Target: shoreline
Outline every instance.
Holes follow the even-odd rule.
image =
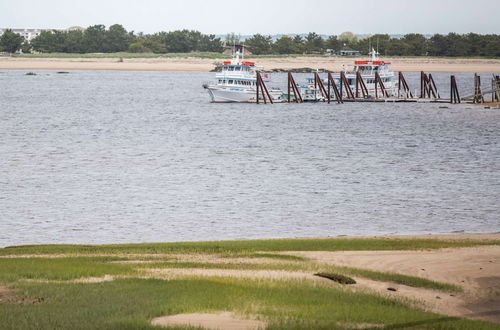
[[[223,62],[224,58],[213,59],[192,57],[150,58],[36,58],[9,57],[1,56],[0,61],[0,70],[107,70],[130,71],[209,71],[215,68],[215,62]],[[433,72],[495,73],[500,71],[500,59],[468,59],[432,58],[428,57],[416,58],[393,58],[389,57],[383,59],[392,63],[393,71],[410,72],[417,72],[422,71]],[[324,69],[336,72],[348,69],[355,59],[361,60],[365,57],[354,58],[332,57],[302,57],[246,58],[254,61],[266,71],[277,70],[290,70],[300,68]]]
[[[414,240],[425,239],[436,240],[459,241],[469,240],[480,241],[500,241],[500,231],[493,233],[436,233],[414,234],[386,234],[364,235],[349,235],[327,236],[303,237],[288,237],[254,238],[240,238],[197,240],[163,241],[156,241],[134,242],[129,241],[123,242],[91,242],[73,243],[63,242],[51,243],[45,242],[39,243],[33,242],[11,245],[13,244],[0,246],[0,250],[27,246],[31,247],[53,245],[53,246],[64,245],[84,246],[85,245],[97,246],[118,245],[164,244],[190,244],[228,242],[239,241],[247,242],[258,241],[270,241],[301,240],[348,240],[383,239],[391,239]]]

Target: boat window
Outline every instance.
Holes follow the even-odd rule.
[[[233,84],[233,80],[228,80],[228,84]]]
[[[235,71],[239,71],[242,69],[239,67],[235,67]]]

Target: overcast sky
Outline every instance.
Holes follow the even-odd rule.
[[[370,0],[289,0],[285,1],[263,0],[232,1],[220,0],[181,0],[175,1],[157,0],[0,0],[0,28],[67,28],[71,26],[88,26],[98,24],[110,25],[116,23],[122,24],[127,30],[141,31],[147,33],[180,29],[195,29],[204,33],[223,34],[230,32],[245,34],[263,33],[268,34],[316,32],[322,34],[338,34],[344,31],[352,31],[356,33],[446,33],[451,32],[464,33],[471,32],[500,34],[499,0],[380,0],[376,1]]]

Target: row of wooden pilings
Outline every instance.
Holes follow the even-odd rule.
[[[336,84],[332,74],[328,72],[326,88],[318,72],[314,72],[314,90],[318,90],[322,97],[322,100],[328,102],[335,101],[340,104],[346,101],[354,102],[359,101],[381,101],[385,100],[413,102],[417,100],[414,96],[402,72],[398,72],[398,91],[397,96],[390,96],[378,72],[375,72],[374,78],[375,86],[375,93],[374,97],[368,93],[368,89],[364,80],[359,72],[356,73],[354,92],[343,70],[339,77],[339,85]],[[420,80],[420,94],[418,99],[422,100],[426,99],[438,102],[460,103],[464,100],[474,103],[485,103],[484,95],[492,93],[492,102],[500,101],[500,76],[494,76],[492,80],[492,86],[491,90],[483,92],[481,88],[481,77],[475,73],[474,78],[474,94],[461,98],[459,92],[455,75],[450,75],[450,99],[442,99],[432,75],[421,71]],[[301,103],[304,101],[297,84],[291,72],[288,72],[287,97],[287,102],[292,102]],[[260,73],[261,72],[257,72],[256,90],[256,102],[260,103],[261,98],[264,103],[268,102],[273,103],[273,100]]]

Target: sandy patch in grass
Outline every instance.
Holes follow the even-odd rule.
[[[352,267],[377,271],[395,273],[425,278],[435,281],[455,284],[464,288],[464,293],[452,296],[437,291],[393,285],[399,291],[389,294],[393,296],[404,296],[419,301],[423,301],[431,310],[449,315],[476,318],[486,319],[491,321],[500,322],[500,246],[479,246],[467,248],[449,248],[437,250],[413,251],[353,251],[331,252],[292,252],[288,254],[303,256],[320,263]],[[372,281],[355,278],[359,283],[380,292],[387,292],[387,286],[382,282]]]
[[[374,293],[391,298],[400,299],[414,306],[430,311],[452,316],[465,317],[469,317],[471,313],[470,309],[464,307],[467,296],[460,294],[452,294],[439,291],[413,287],[386,282],[370,280],[358,277],[352,277],[356,280],[357,284],[341,286],[347,290],[353,290],[357,292],[363,292]],[[329,286],[334,286],[338,288],[341,285],[333,281],[315,276],[311,273],[305,272],[295,272],[272,270],[238,270],[216,269],[176,268],[171,268],[167,269],[145,269],[145,278],[155,278],[168,280],[173,279],[195,277],[218,277],[241,278],[275,280],[283,281],[292,280],[305,280],[312,285]],[[387,291],[389,287],[396,288],[397,292]]]
[[[266,325],[266,322],[252,319],[245,319],[237,317],[232,312],[221,312],[217,313],[211,314],[206,313],[180,314],[154,318],[151,322],[152,325],[167,326],[190,326],[201,327],[209,329],[232,330],[243,330],[264,329]]]
[[[88,284],[96,283],[100,283],[109,282],[113,281],[118,278],[134,278],[131,276],[117,276],[105,275],[101,277],[84,277],[76,279],[66,280],[59,280],[37,279],[23,279],[22,281],[28,282],[43,283],[90,283]]]
[[[475,292],[481,288],[478,278],[500,277],[500,246],[478,246],[466,248],[448,248],[436,250],[412,251],[347,251],[329,252],[313,251],[289,252],[288,254],[306,257],[317,262],[336,265],[353,267],[384,272],[388,272],[421,277],[436,281],[455,284],[463,287],[466,291]]]
[[[239,278],[262,279],[280,280],[297,279],[306,279],[315,280],[319,282],[321,278],[315,277],[312,273],[292,271],[272,270],[246,270],[224,269],[211,269],[189,268],[159,268],[157,269],[144,269],[143,272],[147,278],[148,277],[163,279],[174,279],[190,277],[222,277]]]

